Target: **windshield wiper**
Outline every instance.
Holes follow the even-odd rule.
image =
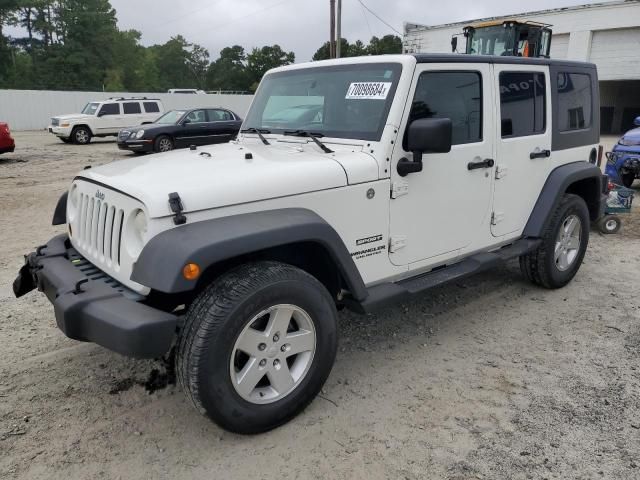
[[[334,153],[333,150],[329,149],[325,144],[318,140],[319,137],[325,136],[319,133],[314,133],[304,130],[300,130],[289,131],[285,131],[284,135],[310,138],[326,153]]]
[[[264,145],[270,145],[270,143],[263,135],[263,133],[268,134],[272,133],[270,132],[272,131],[265,129],[258,129],[253,127],[245,129],[240,132],[243,133],[252,133],[257,134]]]

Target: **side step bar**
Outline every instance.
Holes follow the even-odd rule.
[[[521,239],[511,244],[494,251],[475,254],[455,264],[441,266],[429,272],[410,278],[393,283],[379,284],[368,289],[368,296],[361,302],[357,302],[352,299],[345,299],[345,303],[348,308],[360,313],[371,313],[391,303],[399,302],[413,295],[454,280],[485,271],[500,265],[506,261],[525,254],[536,249],[541,243],[541,239]]]

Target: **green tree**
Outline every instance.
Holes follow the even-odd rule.
[[[195,44],[191,44],[182,36],[178,35],[162,45],[157,45],[150,47],[153,54],[160,73],[160,84],[163,90],[174,88],[204,88],[205,86],[209,55],[207,50]]]
[[[264,46],[261,48],[254,48],[251,53],[247,55],[247,68],[253,81],[252,90],[256,90],[255,89],[265,73],[270,69],[294,63],[295,59],[295,52],[286,52],[277,44],[272,46]]]
[[[398,54],[402,53],[402,42],[401,38],[395,35],[386,35],[381,38],[375,37],[377,36],[372,37],[367,48],[368,53],[373,55],[392,54]]]
[[[108,0],[65,0],[57,4],[57,33],[59,41],[51,47],[38,68],[42,70],[43,88],[54,88],[75,89],[79,88],[102,89],[106,76],[106,72],[113,62],[113,45],[117,35],[116,14]]]
[[[392,35],[387,35],[381,38],[373,36],[366,47],[363,42],[359,40],[351,44],[344,38],[341,39],[341,57],[348,57],[402,53],[402,41],[400,37]],[[330,59],[330,49],[329,42],[325,42],[315,53],[311,59],[314,61]]]
[[[246,67],[247,56],[243,47],[236,45],[231,47],[227,47],[222,50],[218,59],[210,64],[207,74],[207,89],[212,90],[221,90],[248,91],[251,87],[252,81]]]

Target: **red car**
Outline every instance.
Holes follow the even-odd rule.
[[[9,127],[7,123],[0,122],[0,154],[9,152],[13,152],[15,149],[15,144],[14,140],[11,136]]]

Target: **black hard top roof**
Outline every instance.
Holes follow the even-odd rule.
[[[560,59],[534,58],[510,56],[496,56],[484,55],[433,53],[427,54],[414,54],[418,63],[479,63],[502,64],[537,65],[552,65],[576,67],[583,67],[596,68],[596,65],[592,63],[575,61]]]

